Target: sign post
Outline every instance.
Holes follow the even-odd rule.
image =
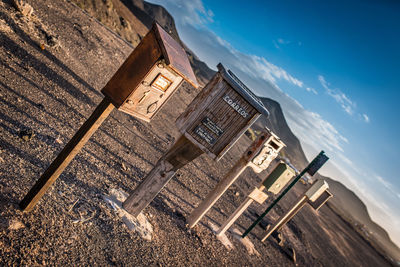
[[[222,64],[218,64],[218,71],[209,82],[189,105],[176,121],[177,126],[182,134],[178,141],[159,161],[153,169],[145,178],[143,182],[137,187],[133,191],[123,204],[124,209],[134,216],[139,215],[142,210],[155,198],[158,193],[168,182],[174,175],[177,170],[204,152],[214,159],[219,160],[233,145],[248,128],[262,115],[268,116],[269,114],[259,99],[230,71],[226,71]],[[242,168],[242,164],[237,165],[237,170]],[[253,149],[251,153],[257,153]]]
[[[267,168],[271,162],[275,159],[279,152],[285,145],[278,137],[267,129],[265,129],[263,133],[257,138],[239,160],[229,171],[225,176],[205,198],[195,210],[191,213],[187,219],[188,224],[190,228],[193,228],[226,191],[237,179],[244,170],[249,166],[258,173]]]
[[[295,174],[295,171],[288,166],[282,161],[281,161],[276,164],[273,170],[261,183],[258,187],[254,188],[254,190],[249,194],[245,200],[232,214],[220,227],[216,232],[217,236],[222,236],[241,215],[251,204],[255,201],[260,204],[264,203],[268,197],[268,195],[262,191],[266,188],[272,193],[277,194],[290,180]]]
[[[318,210],[329,198],[324,198],[324,192],[330,192],[327,191],[329,187],[325,180],[318,180],[301,196],[299,198],[291,208],[274,223],[265,236],[260,240],[263,242],[275,231],[280,231],[284,225],[296,215],[308,201],[310,204],[316,201],[323,196],[323,203],[318,206]],[[330,193],[330,197],[332,196]]]
[[[115,107],[122,111],[148,122],[151,120],[176,90],[184,79],[194,86],[198,86],[196,79],[184,49],[161,27],[155,23],[152,28],[117,71],[102,90],[105,97],[89,118],[81,127],[24,198],[19,205],[24,212],[31,211],[36,204],[56,180]]]
[[[242,238],[246,237],[251,230],[265,217],[268,213],[288,192],[301,178],[305,173],[309,173],[310,175],[314,175],[323,165],[329,158],[324,154],[326,152],[322,151],[321,151],[305,169],[291,182],[288,186],[273,202],[265,211],[265,212],[260,215],[247,230],[243,233]]]

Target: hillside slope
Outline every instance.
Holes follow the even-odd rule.
[[[389,254],[393,257],[400,255],[400,250],[391,240],[387,232],[380,226],[374,222],[372,220],[365,205],[362,201],[356,194],[341,183],[328,177],[317,174],[315,178],[325,179],[329,183],[330,191],[335,195],[329,202],[334,206],[335,211],[339,213],[355,227],[367,239],[371,239],[370,234],[382,244],[381,250],[389,251]],[[260,98],[270,112],[270,117],[267,119],[263,117],[259,119],[256,123],[255,129],[261,129],[265,125],[278,135],[284,142],[287,146],[284,150],[286,156],[295,167],[299,170],[303,169],[308,163],[299,140],[292,132],[287,123],[279,103],[269,98]]]
[[[115,32],[135,47],[148,31],[155,20],[178,41],[182,44],[186,51],[199,83],[203,85],[210,79],[215,72],[212,70],[203,62],[180,40],[179,35],[176,29],[174,19],[163,7],[146,2],[142,0],[71,0],[77,5]]]
[[[152,25],[153,21],[157,21],[161,25],[179,42],[183,45],[188,55],[191,64],[199,82],[204,85],[212,76],[215,73],[191,51],[180,39],[176,28],[174,19],[164,7],[141,0],[72,0],[85,9],[93,16],[97,18],[133,44],[138,44],[129,40],[126,36],[138,36],[138,38],[130,37],[136,41],[141,39]],[[318,173],[315,178],[326,178],[330,183],[332,192],[336,197],[329,201],[336,207],[335,211],[340,213],[345,218],[355,224],[365,226],[383,245],[384,249],[390,251],[391,255],[400,255],[400,251],[397,247],[390,239],[386,231],[381,227],[372,221],[364,204],[355,194],[341,183],[326,177],[322,177]],[[261,117],[252,128],[258,130],[266,126],[276,133],[285,143],[287,146],[284,150],[284,156],[288,158],[293,165],[299,170],[303,169],[308,163],[299,140],[293,133],[287,123],[279,103],[269,98],[262,98],[263,103],[267,107],[271,114],[270,118]]]

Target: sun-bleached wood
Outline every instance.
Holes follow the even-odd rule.
[[[31,211],[37,203],[56,180],[94,133],[108,116],[114,108],[114,106],[109,98],[105,97],[97,107],[92,114],[76,133],[43,174],[20,203],[19,205],[22,210],[26,212]]]
[[[215,203],[225,192],[236,180],[245,169],[249,163],[254,157],[263,147],[265,142],[271,134],[269,131],[265,130],[252,144],[249,148],[243,155],[229,171],[219,182],[209,194],[205,198],[198,207],[194,209],[187,219],[188,224],[190,228],[194,227]]]
[[[133,191],[123,204],[123,208],[136,218],[143,209],[147,207],[150,203],[175,174],[177,170],[181,168],[188,163],[202,154],[204,152],[188,140],[182,135],[178,140],[169,150],[157,163],[156,165],[138,186]]]

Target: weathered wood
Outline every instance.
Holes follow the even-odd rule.
[[[102,93],[110,98],[115,106],[118,108],[124,103],[137,86],[139,86],[143,79],[157,61],[162,58],[162,53],[159,47],[154,31],[150,31],[142,40],[120,67],[102,90]]]
[[[261,241],[264,242],[274,231],[278,231],[295,215],[296,215],[299,210],[307,203],[308,199],[307,195],[302,195],[296,202],[290,210],[289,210],[276,221],[269,229],[267,233],[262,239]]]
[[[224,234],[232,225],[241,215],[251,204],[254,200],[252,198],[248,197],[247,197],[243,203],[238,207],[220,227],[216,232],[217,236],[220,236]]]
[[[280,231],[281,228],[298,213],[299,210],[308,202],[308,203],[312,202],[317,201],[319,197],[324,194],[329,187],[325,180],[318,180],[301,196],[300,196],[296,203],[284,215],[279,218],[269,230],[262,240],[263,241],[267,239],[274,231]]]
[[[192,69],[185,50],[180,44],[159,25],[156,22],[153,27],[155,31],[157,39],[158,40],[166,62],[169,67],[171,68],[181,76],[195,88],[199,87],[197,82],[196,77]]]
[[[164,62],[161,60],[151,68],[148,74],[144,77],[142,81],[130,95],[124,103],[118,109],[144,121],[149,122],[160,110],[164,103],[168,101],[168,100],[179,86],[183,80],[180,76],[166,66]],[[161,88],[156,84],[160,79],[166,82],[165,88]]]
[[[55,181],[72,160],[102,123],[108,116],[114,108],[114,106],[109,98],[105,97],[97,107],[89,118],[81,127],[72,138],[35,184],[24,198],[19,205],[23,211],[31,211],[36,204]]]
[[[142,183],[137,186],[123,204],[124,209],[134,216],[138,216],[142,210],[150,204],[150,203],[175,174],[178,169],[179,169],[203,153],[203,151],[193,144],[182,135],[169,151],[158,161],[156,165],[144,179]]]
[[[216,186],[205,198],[199,206],[191,213],[187,219],[188,224],[190,228],[194,227],[215,203],[224,193],[236,180],[248,165],[249,162],[258,151],[262,148],[264,143],[267,139],[271,132],[267,131],[260,135],[257,140],[254,141],[250,147],[238,161],[230,170],[225,176]]]
[[[260,188],[256,188],[250,193],[248,197],[252,199],[258,203],[261,204],[265,202],[268,197],[268,195],[262,191],[264,187],[263,185],[260,190]]]
[[[249,166],[257,173],[260,173],[266,169],[270,164],[277,156],[282,148],[286,146],[280,138],[272,132],[271,131],[271,135],[269,138],[266,142],[263,149],[259,152],[257,156],[256,155],[252,161],[251,161]]]
[[[243,158],[241,158],[228,173],[217,185],[205,198],[200,204],[190,215],[187,219],[188,224],[190,228],[194,227],[208,211],[215,203],[236,180],[244,170],[246,167],[248,162]]]
[[[128,99],[131,95],[134,92],[141,86],[143,81],[150,71],[163,60],[166,66],[175,76],[179,76],[187,81],[197,88],[198,84],[188,59],[186,53],[179,43],[174,40],[162,27],[155,23],[150,31],[146,35],[139,44],[132,52],[121,66],[102,90],[102,93],[112,99],[113,104],[118,108],[131,99]],[[168,89],[173,93],[176,89],[176,86]],[[125,108],[123,111],[130,113],[131,109]],[[160,108],[164,102],[160,102],[157,108]],[[148,81],[150,84],[153,80]]]
[[[265,188],[262,184],[259,187],[254,189],[246,198],[242,203],[221,226],[216,233],[218,235],[223,235],[231,226],[241,215],[251,204],[254,200],[259,203],[262,204],[268,197],[268,195],[261,191]]]
[[[268,114],[268,112],[262,104],[251,92],[247,87],[236,78],[234,80],[231,75],[226,72],[222,65],[218,65],[219,70],[205,87],[191,103],[183,114],[178,118],[176,122],[179,129],[186,137],[214,159],[218,160],[226,153],[261,114]]]
[[[332,193],[328,190],[326,190],[314,201],[309,201],[309,204],[317,211],[332,197],[333,197]]]

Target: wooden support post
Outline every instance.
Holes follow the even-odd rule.
[[[150,203],[174,175],[176,171],[202,154],[202,150],[188,140],[185,136],[181,136],[169,151],[158,161],[156,165],[146,177],[140,185],[136,187],[129,197],[125,201],[123,204],[124,209],[128,211],[133,216],[137,217],[142,210],[150,204]]]
[[[46,192],[72,160],[85,144],[102,123],[108,116],[114,108],[114,106],[106,96],[97,107],[89,118],[81,127],[72,138],[35,184],[24,198],[19,205],[22,210],[26,212],[31,211],[36,204]]]
[[[231,226],[241,215],[251,204],[254,200],[248,197],[246,197],[246,199],[231,215],[221,226],[216,232],[217,236],[222,236]]]
[[[248,162],[243,156],[234,166],[228,173],[217,185],[205,198],[201,204],[191,213],[187,220],[190,228],[194,227],[215,203],[225,192],[236,180],[244,170],[247,166]]]
[[[254,193],[255,191],[260,192],[265,188],[262,184],[260,186],[251,192],[249,196],[247,196],[245,200],[231,215],[221,226],[216,232],[217,236],[220,236],[224,234],[232,225],[241,215],[252,203],[255,199],[258,203],[262,203],[266,200],[267,196],[264,192],[263,194],[265,195],[260,197],[263,199],[258,199],[252,198],[252,195],[256,195]]]
[[[267,138],[270,134],[269,132],[265,132],[256,139],[249,148],[239,160],[225,176],[216,186],[205,198],[201,204],[191,213],[187,219],[188,224],[190,228],[193,228],[201,219],[207,212],[224,193],[236,180],[249,164],[256,154],[262,149],[265,142]]]
[[[302,195],[298,200],[294,206],[276,221],[274,225],[268,230],[267,234],[263,237],[262,242],[264,242],[273,232],[277,230],[278,231],[291,219],[295,216],[300,209],[306,204],[308,200],[308,196]]]

